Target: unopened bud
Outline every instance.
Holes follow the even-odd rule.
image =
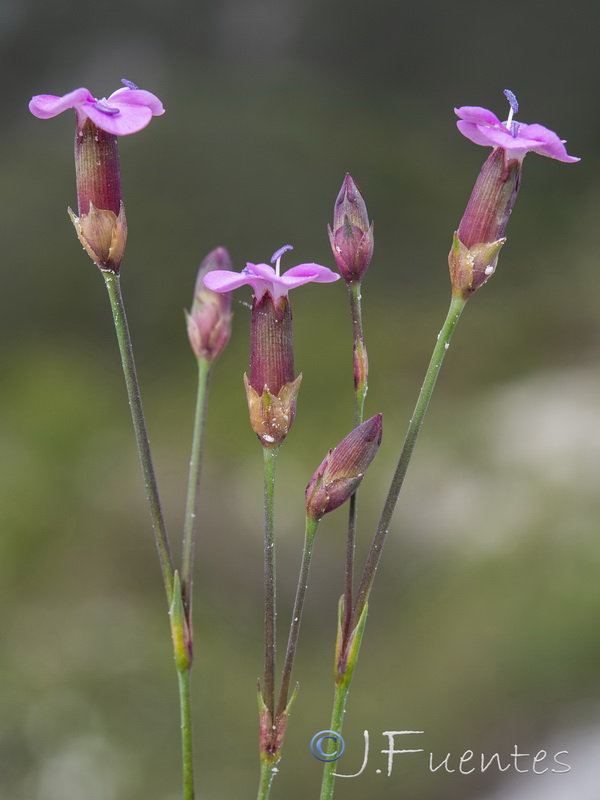
[[[192,632],[188,620],[185,615],[180,582],[177,570],[174,575],[173,596],[169,612],[176,669],[182,673],[191,668],[193,658]]]
[[[355,493],[378,450],[382,436],[382,415],[378,414],[357,427],[334,449],[329,452],[313,476],[306,490],[306,507],[308,516],[315,519],[320,519],[327,513],[339,507]]]
[[[373,225],[369,220],[366,205],[359,188],[348,173],[345,178],[335,204],[333,229],[328,226],[328,232],[334,257],[342,276],[347,283],[360,282],[370,263],[374,248]]]
[[[222,352],[229,340],[231,333],[231,292],[217,293],[207,288],[204,283],[204,278],[211,270],[231,270],[233,267],[228,251],[220,246],[207,255],[200,265],[195,287],[193,303],[190,312],[186,314],[188,336],[193,351],[198,359],[214,362]]]
[[[495,270],[500,248],[504,244],[507,225],[518,193],[523,161],[509,158],[507,152],[501,148],[495,148],[482,167],[454,240],[449,256],[449,264],[453,293],[465,299],[487,281]]]

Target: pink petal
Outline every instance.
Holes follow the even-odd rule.
[[[239,273],[226,270],[213,270],[204,277],[204,285],[213,291],[218,292],[228,292],[248,284],[252,281],[252,276],[243,273]]]
[[[81,107],[81,111],[93,121],[98,127],[111,134],[118,135],[128,135],[139,131],[148,125],[152,117],[152,113],[150,109],[144,106],[128,105],[118,105],[119,110],[119,114],[109,114],[104,112],[99,108],[87,103]]]
[[[454,108],[455,113],[463,120],[467,122],[479,125],[496,126],[501,126],[502,124],[500,120],[489,110],[481,107],[473,106],[464,106],[459,108]]]
[[[295,281],[302,278],[301,283],[311,282],[327,283],[337,281],[341,276],[337,273],[321,265],[314,263],[307,263],[295,266],[286,272],[283,277],[287,284],[290,279]],[[294,285],[302,285],[299,283],[294,283]]]
[[[274,268],[272,266],[263,263],[255,264],[247,262],[245,270],[246,274],[251,276],[255,276],[260,279],[272,282],[279,279]]]
[[[86,88],[79,88],[61,97],[52,95],[40,95],[33,97],[29,104],[29,108],[32,114],[41,119],[48,119],[80,104],[89,102],[92,103],[97,101]]]
[[[569,156],[563,142],[556,133],[538,124],[520,124],[518,132],[518,138],[526,140],[530,142],[529,149],[542,155],[568,163],[573,163],[581,160],[576,157]]]
[[[118,107],[127,106],[145,106],[150,110],[152,115],[161,115],[165,113],[164,108],[160,99],[150,92],[140,89],[132,90],[124,87],[111,94],[107,101],[110,105],[114,105]]]
[[[513,137],[511,133],[502,126],[498,128],[489,127],[477,125],[470,122],[462,121],[458,121],[457,126],[463,135],[475,143],[483,146],[502,147],[505,149],[519,149],[517,138]]]

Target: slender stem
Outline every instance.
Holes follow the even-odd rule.
[[[452,335],[466,303],[466,299],[453,296],[446,319],[438,337],[408,429],[399,459],[364,568],[353,613],[353,624],[358,620],[367,601],[374,579],[391,520],[416,442],[446,353],[448,349]]]
[[[272,721],[274,719],[275,703],[276,638],[276,569],[274,523],[274,507],[275,471],[278,448],[263,448],[264,460],[264,599],[265,606],[264,611],[265,639],[263,700],[270,713]]]
[[[273,779],[278,770],[274,762],[261,761],[261,766],[260,777],[257,800],[268,800]]]
[[[446,319],[438,337],[408,429],[401,453],[364,568],[351,620],[350,632],[355,629],[365,609],[372,586],[391,519],[423,420],[443,361],[456,325],[466,303],[466,299],[453,296]],[[344,712],[358,653],[355,654],[351,670],[336,683],[331,724],[331,730],[341,733]],[[320,800],[333,800],[335,761],[324,765],[322,789]],[[341,651],[343,657],[347,643],[347,638],[342,646]]]
[[[367,391],[368,369],[367,356],[363,333],[361,302],[361,282],[348,284],[354,346],[354,380],[355,402],[355,427],[364,422],[364,408]]]
[[[346,547],[345,580],[344,593],[345,602],[344,607],[345,611],[343,624],[344,639],[349,635],[352,616],[354,576],[354,565],[355,547],[357,523],[357,493],[355,492],[350,498],[349,502],[348,521],[348,529]]]
[[[182,551],[181,583],[184,607],[187,619],[191,620],[192,594],[196,512],[201,473],[201,469],[206,417],[208,393],[213,363],[199,357],[198,362],[198,382],[194,426],[189,471]]]
[[[363,333],[361,302],[361,282],[348,284],[353,336],[353,359],[355,404],[354,419],[355,427],[361,424],[364,420],[364,408],[367,389],[368,363]],[[344,603],[345,615],[343,623],[344,638],[350,635],[350,630],[353,599],[354,562],[358,506],[356,492],[350,499],[349,504],[346,552]]]
[[[103,272],[110,300],[119,347],[132,418],[145,486],[147,501],[149,506],[168,604],[172,603],[174,566],[161,506],[145,422],[140,392],[136,372],[131,340],[121,293],[119,276],[109,272]]]
[[[304,547],[295,601],[282,674],[282,679],[277,710],[277,719],[285,710],[287,705],[293,665],[297,646],[310,567],[315,537],[319,521],[307,516],[306,521]]]
[[[336,683],[334,697],[330,726],[330,730],[335,732],[341,734],[346,703],[350,687],[350,680],[342,684]],[[333,761],[324,763],[323,776],[321,789],[320,800],[331,800],[333,797],[335,779],[334,775],[337,762]]]
[[[178,673],[181,725],[181,734],[183,765],[183,800],[194,800],[193,745],[192,731],[191,708],[190,680],[191,676],[191,663],[189,668]]]

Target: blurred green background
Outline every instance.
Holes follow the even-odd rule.
[[[367,728],[372,755],[362,776],[338,782],[336,798],[481,800],[493,797],[598,800],[598,767],[588,754],[600,731],[600,541],[598,535],[600,452],[600,273],[598,269],[600,116],[597,35],[600,13],[592,2],[408,2],[316,0],[125,1],[83,5],[72,0],[4,0],[0,5],[0,58],[4,79],[1,142],[3,268],[0,419],[0,797],[4,800],[175,800],[180,794],[176,683],[161,585],[103,281],[75,239],[65,208],[76,203],[72,157],[73,116],[37,121],[26,110],[30,95],[87,87],[98,97],[110,94],[123,76],[160,95],[168,112],[137,136],[121,139],[121,158],[130,235],[122,279],[163,502],[172,538],[180,540],[196,369],[187,344],[182,309],[190,304],[197,265],[208,250],[226,244],[237,266],[266,259],[285,242],[296,247],[283,266],[311,260],[333,266],[325,228],[346,170],[360,183],[376,226],[376,251],[362,294],[371,371],[367,412],[384,412],[384,443],[361,492],[360,552],[366,549],[448,299],[447,250],[486,152],[459,136],[452,107],[481,104],[506,117],[503,89],[510,86],[521,102],[520,119],[556,129],[582,164],[570,166],[530,155],[496,277],[472,299],[455,336],[409,475],[375,586],[365,640],[346,718],[347,755],[338,763],[341,773],[358,771]],[[210,406],[195,596],[196,654],[194,692],[199,798],[221,800],[254,797],[257,776],[255,680],[261,669],[261,452],[248,424],[241,378],[248,359],[249,292],[236,293],[234,338],[215,370]],[[293,296],[298,371],[304,374],[297,420],[280,457],[277,515],[281,638],[285,641],[301,548],[304,486],[323,456],[352,427],[351,344],[345,289],[340,284],[306,287]],[[336,604],[342,588],[345,512],[337,512],[321,524],[295,677],[302,683],[272,798],[317,798],[321,767],[307,749],[311,736],[329,725]],[[459,757],[465,750],[508,757],[517,743],[520,752],[568,750],[569,774],[523,774],[430,772],[426,755]],[[385,777],[385,730],[424,730],[399,747],[423,747],[425,754],[397,756],[392,777]]]

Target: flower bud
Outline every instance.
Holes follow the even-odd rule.
[[[207,288],[204,283],[204,278],[209,271],[216,270],[232,270],[232,263],[228,252],[224,247],[219,247],[209,253],[201,263],[196,280],[193,303],[190,312],[186,314],[188,337],[193,351],[198,359],[213,362],[218,358],[228,342],[231,334],[231,292],[217,293]]]
[[[180,582],[178,572],[175,570],[173,589],[173,596],[169,612],[176,668],[178,672],[182,673],[190,669],[193,659],[193,654],[192,631],[188,620],[185,615]]]
[[[355,493],[378,450],[382,436],[382,415],[378,414],[357,427],[334,449],[329,452],[313,476],[306,489],[306,502],[307,516],[319,520],[327,513],[339,507]]]
[[[482,285],[494,273],[500,248],[504,244],[507,225],[518,193],[523,161],[509,158],[506,151],[498,147],[493,150],[481,169],[454,240],[449,256],[449,264],[453,293],[465,299]]]
[[[342,276],[347,283],[360,282],[370,263],[373,253],[374,244],[373,231],[373,223],[369,223],[367,208],[359,188],[348,173],[345,178],[335,204],[333,230],[328,225],[328,231],[332,249],[335,260]]]
[[[127,226],[124,211],[117,137],[96,126],[88,117],[81,122],[78,120],[75,137],[75,161],[79,217],[69,209],[69,213],[83,247],[100,269],[115,273],[119,272],[127,237]]]

